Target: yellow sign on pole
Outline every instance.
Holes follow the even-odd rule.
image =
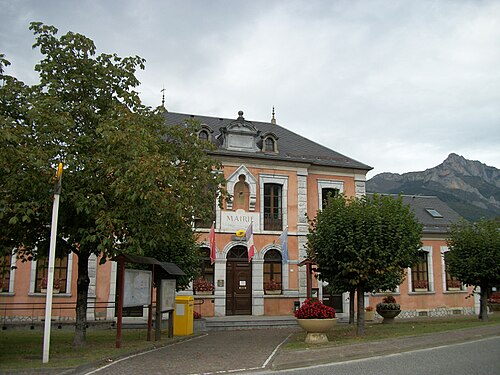
[[[57,178],[59,181],[61,177],[63,172],[63,164],[61,163],[59,163],[57,173]]]

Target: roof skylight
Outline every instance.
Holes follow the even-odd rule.
[[[436,209],[430,208],[426,208],[425,210],[434,218],[441,218],[443,217]]]

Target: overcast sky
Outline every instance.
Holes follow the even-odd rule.
[[[424,170],[440,164],[451,152],[500,168],[500,1],[427,1],[423,0],[307,1],[240,1],[64,0],[0,0],[0,50],[12,64],[6,72],[28,83],[38,82],[33,66],[40,58],[38,51],[30,49],[35,40],[28,28],[32,20],[56,26],[61,34],[71,31],[81,33],[92,39],[100,52],[115,53],[122,56],[138,55],[146,59],[146,70],[139,73],[141,98],[146,105],[160,105],[162,85],[166,90],[166,106],[169,111],[232,118],[236,118],[238,110],[244,110],[246,120],[269,121],[274,105],[278,124],[343,154],[374,167],[367,177],[383,172],[401,173]]]

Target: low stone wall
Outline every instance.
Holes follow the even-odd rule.
[[[431,309],[413,310],[402,310],[401,313],[394,319],[408,319],[415,318],[432,317],[430,318],[441,317],[461,316],[470,315],[475,315],[474,309],[471,307],[442,307],[438,308]],[[375,314],[378,319],[383,319],[379,314]]]

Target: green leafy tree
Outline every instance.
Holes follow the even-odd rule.
[[[447,243],[450,251],[446,254],[446,264],[451,275],[456,277],[464,283],[480,288],[480,305],[479,320],[488,321],[487,306],[487,301],[491,287],[500,285],[500,225],[494,220],[483,220],[476,223],[471,223],[464,221],[458,223],[453,226]]]
[[[375,195],[369,197],[351,198],[340,195],[329,199],[328,205],[312,220],[309,233],[307,237],[308,254],[319,266],[321,279],[327,281],[333,289],[349,291],[356,288],[358,313],[357,318],[357,334],[364,335],[364,292],[395,289],[405,279],[405,269],[415,264],[421,245],[421,226],[416,220],[413,213],[408,206],[404,206],[401,198]]]
[[[39,49],[43,57],[34,69],[39,72],[40,83],[31,87],[5,74],[6,59],[0,55],[0,143],[0,178],[2,193],[0,197],[0,245],[5,249],[17,248],[20,257],[28,260],[48,255],[55,166],[62,161],[64,167],[58,229],[57,250],[59,254],[75,252],[78,264],[75,347],[84,346],[86,334],[86,315],[89,280],[88,261],[92,254],[100,256],[102,262],[120,252],[151,256],[178,264],[189,276],[180,282],[186,284],[196,273],[199,262],[199,253],[191,224],[193,217],[203,218],[210,215],[215,197],[221,193],[222,176],[214,172],[221,166],[206,154],[211,145],[196,138],[196,123],[165,127],[163,108],[153,109],[143,106],[135,90],[139,83],[135,75],[136,69],[144,67],[144,60],[138,56],[122,58],[114,54],[97,54],[94,42],[82,35],[70,32],[58,37],[56,27],[33,22],[29,28],[34,32],[36,41],[33,47]]]

